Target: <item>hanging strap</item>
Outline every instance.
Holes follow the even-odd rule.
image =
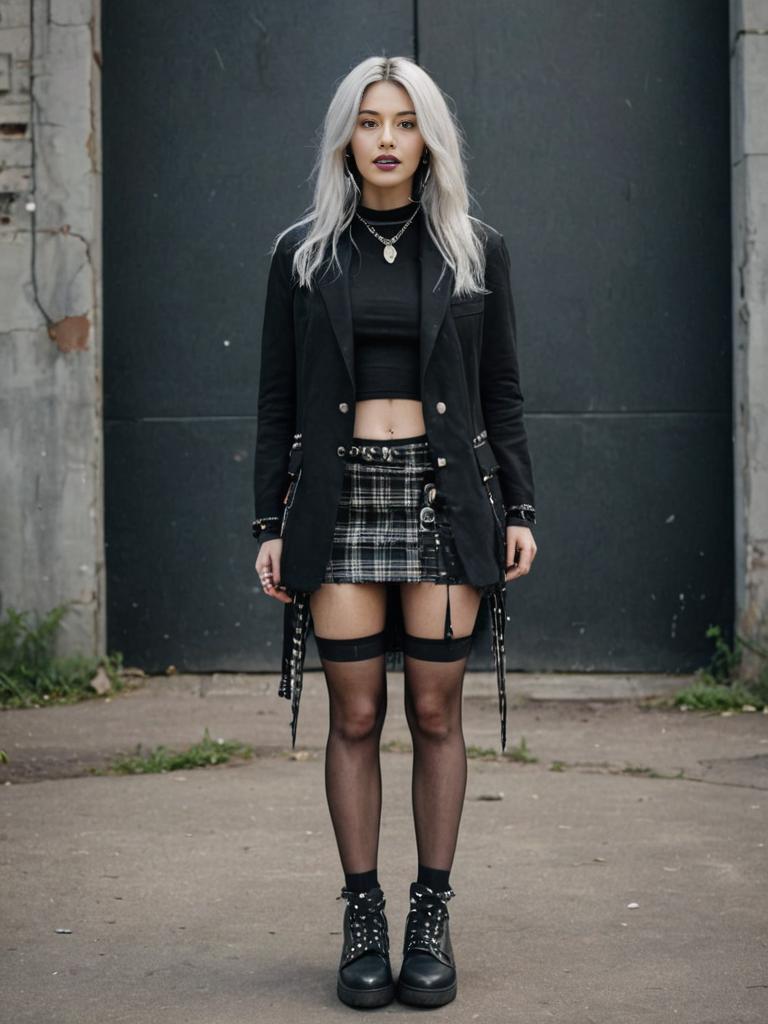
[[[453,638],[453,634],[451,618],[450,601],[450,584],[446,584],[447,596],[446,611],[444,629],[444,639],[448,640]]]
[[[295,593],[291,602],[286,604],[284,611],[284,641],[281,678],[278,689],[278,695],[291,700],[292,717],[291,724],[292,748],[295,748],[300,701],[303,687],[303,672],[310,615],[309,592],[300,591]]]
[[[506,607],[506,583],[501,583],[487,592],[491,624],[491,645],[496,671],[501,737],[501,751],[505,752],[506,740],[506,720],[507,716],[506,685],[506,664],[505,641]]]

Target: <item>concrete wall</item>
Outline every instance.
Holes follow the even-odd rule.
[[[731,0],[733,244],[734,342],[734,368],[735,520],[736,628],[742,636],[768,647],[768,0]],[[755,670],[760,660],[746,651],[745,666],[748,672]]]
[[[0,16],[0,446],[0,615],[11,607],[45,612],[66,600],[74,603],[63,624],[62,650],[100,651],[105,643],[101,367],[101,187],[99,3],[88,0],[3,0]],[[768,0],[731,0],[734,332],[734,407],[737,630],[748,638],[765,637],[768,602]]]
[[[99,3],[92,0],[2,0],[0,22],[0,360],[0,615],[10,607],[44,613],[63,602],[73,602],[62,623],[60,651],[98,652],[105,646],[100,313],[101,224]]]

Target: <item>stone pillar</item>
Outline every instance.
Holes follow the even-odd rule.
[[[62,622],[58,653],[103,653],[105,642],[101,366],[101,165],[99,3],[95,0],[3,0],[0,23],[0,275],[3,284],[0,316],[0,615],[10,608],[46,613],[59,604],[72,603]]]
[[[733,282],[734,312],[734,347],[733,378],[735,493],[735,549],[736,631],[747,640],[768,648],[768,0],[730,0],[731,55]],[[758,656],[745,649],[744,674],[752,677],[761,661]]]

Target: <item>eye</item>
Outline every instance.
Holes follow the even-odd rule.
[[[359,123],[364,127],[368,124],[375,124],[374,120],[368,119],[365,119]]]
[[[409,125],[413,127],[415,127],[415,123],[416,122],[407,120],[400,123],[403,125]]]

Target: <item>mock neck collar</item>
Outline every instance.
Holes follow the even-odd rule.
[[[412,215],[415,209],[420,208],[418,204],[410,202],[402,206],[381,210],[365,206],[359,202],[357,206],[357,211],[364,219],[372,221],[385,221],[406,220]]]

